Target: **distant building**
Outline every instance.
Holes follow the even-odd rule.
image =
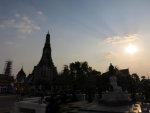
[[[129,69],[121,69],[120,72],[124,75],[130,75]]]
[[[130,74],[129,69],[128,68],[126,69],[122,69],[120,70],[116,69],[116,74],[120,76],[125,76],[123,77],[131,75]]]
[[[34,88],[34,90],[39,91],[37,90],[46,89],[52,90],[55,85],[57,74],[57,70],[52,60],[51,52],[50,37],[49,31],[47,35],[46,34],[46,39],[41,59],[37,65],[38,66],[35,66],[31,74],[27,77],[26,81],[26,85],[27,83],[29,88],[30,87]]]
[[[26,75],[23,69],[23,66],[16,76],[15,87],[17,93],[22,93],[24,90],[25,85]]]
[[[5,69],[4,70],[4,74],[0,74],[0,93],[12,93],[14,90],[14,79],[12,75],[11,76],[12,65],[12,61],[6,61]]]
[[[110,76],[114,73],[119,76],[129,76],[130,74],[128,67],[127,69],[121,69],[121,70],[115,67],[111,64],[110,63],[109,69],[110,70],[104,73],[103,74],[103,75]],[[111,71],[114,70],[113,72]]]

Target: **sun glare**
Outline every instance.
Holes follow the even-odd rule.
[[[125,52],[131,55],[132,55],[138,52],[138,49],[136,45],[130,44],[125,48]]]

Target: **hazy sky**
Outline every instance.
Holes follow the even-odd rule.
[[[46,35],[49,29],[51,37],[52,56],[54,63],[58,70],[60,72],[65,64],[68,64],[75,61],[86,61],[94,68],[99,71],[104,72],[106,71],[108,67],[110,62],[121,69],[125,68],[129,68],[131,73],[137,72],[140,75],[150,75],[149,70],[150,66],[150,5],[150,0],[0,0],[0,68],[0,72],[3,73],[4,65],[6,60],[13,60],[13,74],[15,75],[20,69],[22,64],[27,75],[32,72],[34,66],[37,65],[41,57]],[[126,52],[125,53],[125,49],[129,43],[137,47],[138,52],[132,55]]]

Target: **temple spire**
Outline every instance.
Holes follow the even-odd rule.
[[[46,43],[49,44],[50,42],[50,35],[49,30],[46,36],[46,40],[45,45]]]
[[[35,66],[33,72],[32,70],[32,74],[29,75],[27,79],[29,84],[30,83],[33,84],[28,87],[30,87],[34,86],[35,90],[37,90],[38,92],[36,94],[40,94],[39,89],[40,87],[44,88],[44,92],[50,92],[55,88],[57,76],[57,70],[53,63],[51,53],[50,37],[50,33],[48,32],[45,37],[46,39],[45,38],[45,43],[43,49],[43,51],[41,59],[38,64],[38,65]],[[35,91],[34,93],[35,95]]]
[[[46,33],[46,38],[45,45],[44,45],[42,57],[39,63],[39,65],[51,65],[52,64],[51,51],[50,39],[50,35],[49,30],[47,34]]]
[[[21,68],[23,71],[23,65],[22,63],[22,68]]]

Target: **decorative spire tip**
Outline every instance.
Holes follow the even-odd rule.
[[[50,35],[49,31],[49,29],[47,34]]]

